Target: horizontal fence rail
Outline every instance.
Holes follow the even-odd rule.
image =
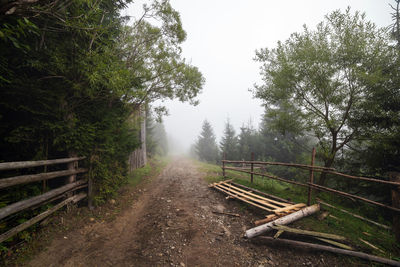
[[[306,165],[300,164],[283,163],[277,162],[272,162],[250,161],[240,161],[222,160],[223,163],[234,163],[243,164],[266,165],[284,166],[289,167],[296,167],[302,169],[312,170],[316,172],[323,172],[329,174],[335,175],[356,180],[362,180],[370,182],[374,182],[378,183],[391,185],[396,186],[400,186],[400,182],[396,182],[366,177],[348,175],[340,172],[334,171],[336,169],[332,168],[327,168],[319,166]],[[238,168],[234,170],[241,170]],[[225,167],[226,169],[229,167]]]
[[[66,205],[70,203],[76,203],[87,197],[91,198],[90,193],[92,189],[88,188],[88,193],[84,192],[74,195],[72,194],[78,190],[87,187],[91,184],[85,179],[76,179],[76,175],[88,172],[86,168],[78,168],[78,161],[85,159],[85,157],[73,157],[69,158],[49,160],[31,161],[9,162],[0,163],[0,171],[28,168],[43,166],[45,168],[43,173],[16,176],[12,177],[0,178],[0,190],[17,185],[41,181],[45,181],[59,177],[68,177],[66,184],[39,195],[13,203],[0,209],[0,220],[9,219],[9,216],[27,209],[34,209],[54,201],[64,198],[66,199],[36,216],[24,222],[5,232],[0,234],[0,243],[5,241],[13,236],[45,218]],[[67,170],[56,171],[50,172],[46,172],[47,166],[57,164],[67,164]],[[89,181],[91,180],[89,176]]]
[[[51,172],[38,174],[31,175],[27,175],[12,177],[0,179],[0,189],[20,184],[23,184],[38,181],[42,181],[59,177],[67,176],[82,173],[87,172],[87,169],[80,168],[82,169],[68,170]]]
[[[86,158],[84,157],[76,157],[72,158],[67,158],[50,160],[30,161],[9,162],[0,163],[0,171],[6,170],[17,169],[34,167],[51,165],[65,163],[75,162]]]
[[[388,209],[397,213],[400,213],[400,207],[391,206],[362,197],[316,184],[313,181],[314,172],[320,172],[335,175],[349,179],[383,184],[392,186],[393,190],[400,190],[400,182],[383,180],[372,178],[359,176],[355,176],[339,172],[332,168],[328,168],[314,165],[315,150],[313,150],[311,165],[290,163],[274,162],[267,162],[251,160],[252,161],[225,160],[227,159],[222,160],[223,177],[227,176],[225,170],[229,170],[249,174],[251,175],[251,182],[253,182],[253,176],[255,175],[299,186],[309,188],[308,197],[308,205],[310,205],[311,193],[312,189],[336,194],[353,200],[356,199],[371,204]],[[255,165],[267,165],[291,167],[302,169],[310,171],[310,178],[309,182],[305,183],[300,182],[283,178],[273,175],[253,171]],[[228,164],[241,164],[243,167],[237,167],[225,166]],[[250,165],[250,169],[245,167],[246,165]],[[254,155],[252,153],[252,159],[254,159]]]

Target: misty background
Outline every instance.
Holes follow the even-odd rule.
[[[386,27],[392,23],[390,1],[376,0],[348,0],[326,1],[313,0],[299,1],[271,1],[257,0],[251,1],[205,0],[201,1],[171,0],[171,6],[179,12],[187,38],[183,45],[183,55],[190,63],[199,68],[206,80],[203,91],[199,98],[201,104],[194,106],[177,100],[164,102],[169,111],[169,116],[162,117],[168,137],[170,154],[186,153],[197,138],[201,130],[202,123],[206,118],[213,127],[218,143],[222,135],[225,123],[229,119],[237,133],[242,125],[250,123],[257,129],[264,110],[259,99],[253,98],[251,90],[254,83],[260,83],[259,63],[254,62],[255,50],[266,47],[270,48],[275,47],[278,41],[285,41],[293,32],[301,32],[305,23],[311,30],[324,19],[325,15],[337,9],[345,10],[349,5],[353,11],[365,12],[368,20],[372,21],[379,27]],[[137,1],[126,10],[126,15],[137,17],[141,14],[141,6],[149,1]]]

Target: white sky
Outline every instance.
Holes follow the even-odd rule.
[[[259,64],[253,61],[256,49],[268,47],[273,48],[279,40],[284,41],[294,32],[300,32],[305,23],[310,29],[323,20],[325,15],[337,9],[345,10],[348,5],[353,11],[357,10],[366,13],[368,19],[382,27],[388,26],[391,22],[391,10],[389,3],[394,4],[394,0],[301,0],[288,0],[282,1],[270,0],[170,0],[172,7],[180,13],[184,29],[187,33],[187,39],[183,45],[183,56],[193,64],[199,68],[206,80],[203,92],[199,98],[200,104],[195,107],[176,101],[166,102],[170,115],[164,118],[164,122],[167,132],[174,141],[175,150],[185,150],[194,143],[201,130],[202,120],[207,119],[213,127],[218,140],[222,136],[224,125],[228,117],[238,133],[241,125],[251,120],[257,128],[263,112],[260,100],[254,99],[249,91],[260,79],[259,72]],[[126,13],[133,16],[139,4],[146,1],[132,5]]]

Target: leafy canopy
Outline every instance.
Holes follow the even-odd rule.
[[[358,12],[352,13],[349,8],[343,12],[337,10],[326,16],[324,21],[318,24],[316,30],[310,30],[305,25],[302,33],[292,33],[289,39],[284,42],[278,42],[277,47],[272,49],[265,48],[257,51],[255,60],[262,63],[261,72],[263,83],[255,86],[254,95],[264,101],[271,124],[283,133],[288,132],[299,134],[310,134],[318,139],[319,150],[326,166],[332,166],[337,151],[344,147],[347,143],[363,134],[362,129],[354,122],[356,110],[366,101],[368,84],[382,77],[384,62],[389,61],[391,52],[387,31],[379,29],[372,23],[366,20],[365,15]]]

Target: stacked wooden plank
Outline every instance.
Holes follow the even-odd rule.
[[[274,214],[276,216],[283,216],[299,210],[301,208],[307,206],[303,203],[295,204],[277,197],[261,195],[260,193],[250,190],[246,189],[239,185],[232,182],[232,180],[227,180],[212,184],[209,186],[228,195],[228,197],[240,200],[246,203],[256,207]]]

